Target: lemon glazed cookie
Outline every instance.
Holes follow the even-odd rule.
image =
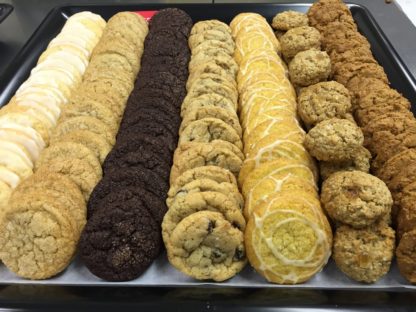
[[[270,282],[281,284],[296,284],[305,282],[322,269],[330,257],[332,242],[332,234],[330,226],[324,215],[317,198],[298,191],[291,193],[272,195],[269,200],[257,208],[248,222],[245,234],[246,253],[251,265]]]
[[[375,282],[383,276],[389,271],[392,259],[394,254],[395,238],[394,230],[384,223],[361,229],[355,229],[348,226],[340,226],[336,231],[334,239],[333,253],[333,257],[338,268],[345,274],[352,279],[360,282],[371,283]]]
[[[386,215],[390,215],[393,202],[392,197],[389,190],[383,181],[369,174],[358,171],[346,171],[332,174],[322,185],[321,200],[324,208],[332,219],[341,223],[347,224],[355,228],[363,228],[371,225],[383,219]]]
[[[341,161],[351,159],[356,152],[362,145],[364,141],[364,137],[362,131],[357,125],[350,121],[345,119],[332,118],[332,119],[325,120],[317,124],[314,128],[310,130],[305,139],[305,147],[307,148],[311,155],[322,161]]]
[[[190,276],[199,280],[212,280],[220,282],[231,278],[243,269],[246,263],[244,243],[244,236],[242,232],[223,217],[222,213],[210,211],[199,211],[188,216],[181,221],[175,228],[167,245],[167,252],[170,263],[179,270]]]

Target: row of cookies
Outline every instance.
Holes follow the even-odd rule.
[[[180,120],[180,106],[186,93],[185,85],[188,74],[187,67],[190,57],[188,46],[188,38],[192,25],[190,17],[182,10],[171,8],[158,11],[152,18],[149,25],[149,31],[145,39],[140,70],[126,106],[117,135],[116,143],[104,162],[103,167],[104,176],[95,188],[88,203],[88,220],[81,237],[79,251],[82,261],[93,274],[102,279],[112,281],[125,281],[137,278],[151,265],[162,249],[161,233],[161,223],[167,209],[165,202],[169,184],[169,174],[172,161],[172,155],[177,143]],[[135,36],[141,35],[136,30]]]
[[[236,81],[238,67],[233,58],[235,46],[229,26],[217,20],[198,21],[193,27],[189,39],[189,45],[192,54],[189,66],[189,77],[187,83],[188,92],[181,106],[182,121],[179,134],[179,143],[174,155],[167,204],[169,208],[162,225],[162,233],[169,261],[177,269],[195,279],[223,281],[232,277],[242,270],[246,262],[243,238],[245,223],[242,213],[243,199],[239,192],[236,180],[243,160],[242,132],[237,115],[237,102],[238,96]]]
[[[414,205],[409,203],[414,202],[412,187],[416,180],[411,168],[415,163],[415,148],[416,122],[413,115],[410,111],[410,102],[395,90],[391,88],[384,70],[373,57],[368,40],[358,32],[357,27],[347,6],[341,0],[326,0],[315,3],[308,12],[310,23],[320,30],[323,38],[324,47],[330,55],[333,66],[332,74],[335,80],[343,84],[352,93],[354,115],[364,134],[364,144],[370,151],[374,158],[371,164],[372,172],[386,183],[392,194],[394,202],[392,211],[393,223],[397,226],[399,243],[396,253],[400,271],[411,283],[416,282],[416,255],[414,251],[416,243],[415,219],[416,211]]]
[[[296,93],[287,76],[286,66],[279,56],[280,46],[271,28],[263,17],[254,13],[243,13],[236,16],[230,23],[237,47],[236,59],[240,66],[237,78],[240,100],[239,104],[241,121],[243,129],[244,151],[246,157],[238,179],[245,199],[244,213],[248,222],[245,234],[245,242],[248,260],[253,267],[270,282],[285,284],[292,284],[304,282],[322,269],[329,257],[332,238],[331,229],[321,208],[317,192],[317,170],[314,162],[303,146],[305,134],[297,120],[296,111]]]
[[[50,137],[64,106],[68,104],[71,95],[81,81],[93,49],[102,35],[102,31],[106,23],[101,17],[90,12],[81,12],[70,17],[59,34],[50,42],[47,48],[40,57],[37,64],[32,70],[30,76],[18,89],[9,103],[0,110],[0,186],[1,190],[0,211],[6,208],[8,200],[13,189],[24,179],[30,176],[33,172],[33,168],[43,148],[49,144]]]
[[[2,220],[1,229],[1,256],[4,263],[8,268],[21,277],[33,279],[44,279],[56,275],[68,266],[74,255],[82,231],[86,222],[86,204],[93,189],[102,177],[101,164],[114,143],[115,130],[119,122],[110,107],[118,106],[122,111],[127,97],[112,101],[112,106],[101,99],[110,100],[115,90],[109,87],[98,93],[94,93],[94,85],[109,82],[116,84],[122,73],[126,80],[121,85],[127,90],[131,89],[135,78],[132,70],[128,75],[111,67],[116,62],[111,59],[115,50],[121,56],[125,53],[136,54],[136,58],[140,59],[144,37],[147,29],[146,21],[134,13],[123,12],[115,15],[108,21],[101,38],[93,52],[83,80],[74,91],[74,95],[69,99],[69,103],[63,110],[57,126],[52,133],[49,147],[43,150],[35,164],[35,173],[19,185],[12,194],[7,212]],[[104,47],[116,40],[122,40],[129,30],[124,26],[127,21],[136,26],[135,30],[141,38],[136,44],[127,39],[123,49],[105,51]],[[88,94],[89,102],[78,97]],[[16,252],[16,246],[28,246]],[[139,27],[143,27],[143,32],[139,32]],[[118,34],[115,38],[114,33]]]
[[[298,104],[298,113],[305,125],[309,130],[304,142],[307,149],[319,162],[321,179],[325,180],[322,186],[321,198],[322,206],[336,226],[336,231],[333,250],[333,257],[338,267],[350,277],[358,281],[373,282],[377,280],[388,272],[392,260],[394,244],[394,232],[388,225],[392,201],[390,192],[382,181],[369,174],[370,152],[363,147],[363,133],[353,120],[351,99],[348,90],[340,83],[333,81],[320,81],[327,79],[330,71],[330,61],[325,75],[313,75],[314,65],[320,62],[311,55],[309,59],[311,77],[302,81],[303,88],[299,89]],[[315,28],[307,26],[292,27],[298,23],[308,23],[308,18],[304,13],[290,11],[275,15],[273,23],[280,31],[287,30],[280,38],[284,57],[288,60],[309,49],[321,50],[321,37],[319,31]],[[364,264],[356,259],[369,252],[372,260]],[[367,240],[354,239],[362,235],[366,236]]]

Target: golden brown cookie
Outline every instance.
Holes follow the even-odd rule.
[[[59,124],[56,128],[53,135],[54,139],[55,139],[68,133],[68,132],[80,130],[87,130],[95,133],[101,136],[107,140],[109,144],[114,145],[115,141],[114,135],[108,127],[102,122],[96,118],[87,116],[81,116],[79,117],[75,117],[67,120]]]
[[[372,175],[359,171],[344,171],[335,173],[328,177],[322,185],[321,196],[321,201],[325,210],[332,219],[341,223],[346,224],[355,228],[365,228],[379,221],[386,215],[390,215],[393,202],[390,192],[384,182]]]
[[[297,27],[308,26],[308,18],[306,14],[299,12],[291,10],[289,10],[276,14],[273,18],[272,23],[272,27],[277,30],[287,31],[293,28]]]
[[[289,29],[280,39],[282,53],[286,60],[290,60],[299,52],[311,49],[315,49],[320,50],[321,46],[321,36],[318,30],[315,28],[307,26],[302,26]]]
[[[416,228],[416,210],[415,201],[416,181],[414,181],[404,187],[401,193],[400,200],[399,205],[400,203],[400,208],[397,217],[397,232],[398,238],[402,238],[403,234]]]
[[[212,211],[199,211],[188,216],[181,221],[175,228],[172,233],[167,247],[168,259],[173,266],[182,272],[198,280],[206,280],[223,281],[232,277],[242,270],[246,263],[243,233],[224,217],[221,213]]]
[[[216,118],[204,118],[190,122],[183,130],[181,133],[178,145],[187,142],[201,142],[208,143],[214,140],[221,140],[229,142],[237,146],[241,150],[243,146],[241,139],[235,130],[229,125],[220,119]]]
[[[58,142],[70,142],[79,143],[85,146],[91,150],[100,161],[101,165],[103,163],[106,157],[111,150],[112,146],[101,136],[91,131],[87,130],[74,130],[63,135],[52,139],[51,144]]]
[[[219,119],[223,121],[228,125],[232,127],[237,133],[240,138],[242,137],[242,129],[236,113],[234,110],[225,109],[217,106],[199,106],[195,104],[189,107],[184,116],[179,130],[180,136],[182,132],[191,122],[205,118],[214,118]]]
[[[35,193],[35,196],[22,197],[15,201],[2,219],[2,226],[0,230],[0,257],[5,265],[18,276],[29,279],[44,279],[49,278],[63,271],[69,264],[74,255],[76,248],[77,232],[71,223],[72,218],[66,210],[62,203],[51,198],[45,194]]]
[[[193,168],[202,166],[215,165],[231,171],[236,177],[238,174],[242,164],[242,160],[232,149],[232,144],[228,142],[219,142],[214,141],[209,143],[190,142],[180,145],[175,152],[170,177],[171,184],[185,171]]]
[[[389,271],[392,259],[394,254],[395,240],[394,230],[384,224],[381,224],[357,230],[347,226],[342,226],[337,228],[334,240],[333,253],[333,257],[339,269],[349,277],[354,280],[367,283],[372,283],[378,280]]]
[[[415,261],[416,251],[416,229],[405,233],[402,237],[400,241],[396,250],[396,254],[398,266],[401,274],[411,283],[416,283],[416,265]]]
[[[182,104],[181,109],[181,117],[185,119],[190,111],[201,108],[211,106],[217,107],[228,110],[234,113],[237,109],[237,103],[233,103],[230,99],[222,95],[214,93],[207,93],[194,97],[186,96]]]

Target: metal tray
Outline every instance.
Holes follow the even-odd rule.
[[[189,286],[207,286],[273,288],[322,289],[341,289],[392,290],[396,291],[416,290],[416,286],[412,286],[401,277],[395,263],[388,274],[376,283],[370,285],[354,282],[340,272],[332,261],[318,274],[306,283],[294,286],[278,285],[269,283],[254,271],[249,265],[238,275],[230,280],[220,284],[196,281],[182,274],[173,268],[168,262],[163,253],[142,276],[133,281],[117,283],[107,282],[97,278],[89,272],[79,259],[75,258],[69,267],[61,274],[53,278],[42,281],[29,281],[17,277],[3,266],[0,266],[0,284],[76,285],[81,286]],[[22,82],[26,79],[41,53],[53,37],[57,35],[64,24],[68,16],[81,11],[88,10],[99,14],[107,19],[119,11],[157,10],[167,7],[177,7],[186,11],[192,18],[194,22],[205,19],[218,19],[228,23],[237,14],[243,12],[256,12],[261,14],[269,20],[277,13],[288,9],[306,12],[310,4],[176,4],[172,5],[158,4],[141,5],[69,6],[56,8],[51,11],[5,72],[0,79],[0,106],[5,105]],[[385,69],[392,86],[405,95],[412,103],[412,111],[416,113],[416,81],[380,29],[366,8],[355,4],[350,4],[350,8],[361,33],[365,35],[370,42],[374,56]]]

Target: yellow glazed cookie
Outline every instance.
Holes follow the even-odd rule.
[[[266,202],[257,208],[249,220],[245,233],[245,241],[247,256],[252,266],[270,282],[281,284],[295,284],[302,283],[308,280],[325,266],[331,254],[332,238],[331,228],[322,211],[318,199],[307,195],[303,196],[301,192],[290,194],[275,194]]]

